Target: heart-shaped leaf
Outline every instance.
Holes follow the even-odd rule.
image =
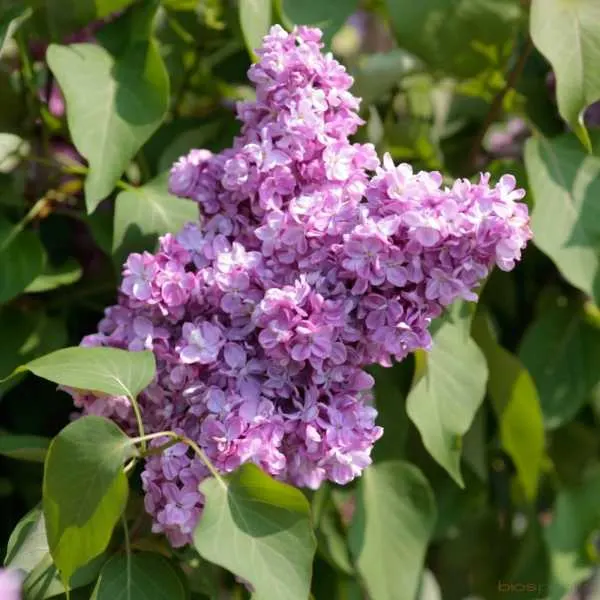
[[[600,4],[595,0],[532,0],[530,23],[531,36],[536,46],[552,65],[556,78],[558,107],[561,115],[571,126],[583,143],[590,149],[591,143],[587,132],[583,124],[583,112],[586,107],[600,98],[600,76],[597,66],[600,61]]]
[[[462,438],[469,429],[477,411],[484,398],[487,378],[487,368],[485,358],[481,351],[469,335],[470,318],[465,318],[455,323],[450,321],[443,323],[434,336],[434,347],[428,354],[422,353],[417,358],[421,362],[420,369],[424,373],[414,386],[407,399],[407,413],[420,432],[424,445],[432,456],[453,478],[459,485],[463,485],[460,465]]]
[[[43,488],[43,505],[49,549],[63,581],[67,586],[74,572],[102,553],[108,545],[114,528],[125,507],[128,494],[128,481],[123,469],[124,462],[135,453],[135,447],[127,436],[113,422],[101,417],[87,416],[79,419],[65,427],[52,441],[46,458]]]
[[[358,570],[365,582],[370,597],[379,600],[398,600],[400,589],[404,598],[414,598],[418,590],[427,546],[434,529],[436,518],[436,509],[432,491],[426,479],[416,467],[402,461],[387,461],[372,466],[367,469],[359,483],[357,506],[349,534],[350,547]]]
[[[600,304],[600,206],[596,200],[600,193],[600,158],[587,154],[571,133],[550,140],[540,137],[529,138],[525,147],[525,164],[534,201],[531,217],[531,224],[536,245],[552,259],[564,277],[572,284],[595,298],[596,303]]]
[[[59,350],[30,362],[18,368],[16,372],[28,370],[38,376],[64,386],[117,396],[123,395],[133,399],[152,381],[156,370],[154,355],[150,351],[132,352],[114,348],[103,348],[73,347]]]
[[[0,304],[10,300],[24,291],[36,278],[42,272],[46,259],[45,251],[36,234],[29,230],[23,230],[0,217]]]
[[[149,30],[154,12],[152,4],[142,5],[130,15],[131,29],[125,44],[115,44],[111,52],[99,45],[77,44],[66,46],[53,45],[48,49],[47,60],[66,98],[69,129],[78,152],[88,160],[90,169],[85,185],[86,204],[89,213],[93,212],[101,200],[108,196],[133,157],[161,123],[167,111],[169,96],[169,79],[156,43],[151,37],[142,35],[142,31]]]
[[[188,222],[198,220],[198,208],[197,204],[189,200],[178,198],[168,193],[167,189],[168,175],[164,174],[141,187],[131,191],[122,191],[117,197],[115,206],[114,225],[113,250],[117,263],[122,264],[128,253],[154,249],[158,236],[171,232],[177,232]]]
[[[531,376],[521,363],[518,358],[497,344],[491,329],[491,325],[484,315],[478,316],[475,321],[474,332],[475,339],[485,354],[489,371],[488,389],[499,424],[502,446],[511,457],[514,463],[526,497],[531,501],[535,500],[545,452],[545,443],[543,418],[537,391]]]
[[[44,437],[31,435],[0,434],[0,454],[4,456],[16,459],[37,462],[44,462],[46,454],[50,441],[49,439]]]
[[[309,597],[312,564],[316,543],[311,525],[310,506],[301,492],[288,485],[275,481],[254,465],[248,463],[223,480],[209,479],[202,483],[200,488],[205,497],[205,507],[194,535],[194,544],[199,553],[208,560],[226,568],[252,585],[256,600],[305,600]]]
[[[251,57],[256,58],[255,50],[261,46],[263,37],[267,34],[271,24],[271,13],[272,11],[271,0],[242,0],[239,4],[239,15],[240,23],[245,42]]]
[[[166,558],[158,554],[145,552],[129,556],[123,555],[113,556],[104,566],[101,571],[90,600],[187,600],[188,594],[183,582],[176,570]]]

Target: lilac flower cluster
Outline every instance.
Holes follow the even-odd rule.
[[[409,165],[395,166],[387,155],[381,165],[372,146],[348,141],[362,122],[357,113],[359,102],[350,92],[352,79],[331,55],[321,55],[320,31],[302,26],[289,34],[275,25],[259,51],[260,61],[249,69],[249,77],[256,86],[256,101],[241,103],[237,113],[244,126],[233,147],[218,154],[196,149],[172,166],[170,191],[200,204],[201,220],[161,239],[158,253],[131,254],[124,267],[119,304],[108,309],[97,333],[84,339],[84,344],[154,351],[158,367],[156,379],[140,397],[145,427],[150,432],[174,430],[199,443],[219,471],[228,472],[251,460],[275,477],[315,489],[325,480],[347,484],[369,464],[372,445],[383,434],[370,401],[374,380],[363,368],[374,362],[386,366],[419,348],[430,348],[429,324],[455,298],[476,299],[473,290],[494,264],[511,270],[530,236],[527,208],[517,201],[525,194],[507,174],[492,188],[485,174],[477,184],[463,179],[446,188],[439,173],[414,172]],[[154,531],[165,533],[175,547],[188,542],[203,505],[197,484],[208,475],[205,466],[182,443],[148,459],[143,476],[147,511],[154,517]],[[74,393],[75,401],[85,412],[106,415],[135,432],[135,423],[127,398]]]

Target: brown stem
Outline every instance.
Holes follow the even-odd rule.
[[[480,151],[483,140],[490,126],[498,117],[501,112],[504,99],[509,91],[514,88],[524,69],[527,59],[533,48],[532,38],[528,38],[524,48],[515,64],[509,73],[505,85],[494,98],[490,106],[483,124],[473,141],[472,145],[465,164],[465,171],[472,172],[475,166],[478,152]]]

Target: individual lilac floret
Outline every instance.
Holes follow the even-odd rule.
[[[9,569],[0,569],[0,598],[3,600],[21,600],[22,577],[17,571]]]
[[[346,485],[370,464],[372,446],[382,434],[372,403],[373,379],[364,369],[375,362],[387,367],[417,349],[431,347],[430,324],[454,299],[476,300],[475,290],[494,265],[511,270],[531,235],[523,194],[509,174],[492,187],[486,174],[476,184],[463,179],[445,188],[440,173],[414,173],[409,164],[395,165],[387,155],[381,164],[370,144],[352,144],[348,139],[361,122],[357,112],[359,101],[349,91],[353,80],[330,55],[322,56],[319,30],[301,27],[289,34],[275,25],[258,52],[261,60],[250,68],[249,77],[256,85],[256,100],[238,105],[242,130],[233,147],[215,155],[198,149],[178,160],[171,170],[170,191],[198,202],[202,219],[174,235],[163,236],[157,253],[131,254],[125,264],[118,306],[109,307],[95,334],[84,339],[84,345],[153,350],[157,365],[156,379],[139,397],[146,432],[175,430],[198,443],[219,471],[227,473],[251,461],[276,478],[315,489],[327,480]],[[146,506],[154,521],[154,531],[166,534],[175,547],[189,542],[204,503],[197,486],[209,473],[183,444],[148,459],[142,476]],[[111,417],[127,430],[135,433],[137,424],[126,399],[74,392],[75,403],[87,412]]]

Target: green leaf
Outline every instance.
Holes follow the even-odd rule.
[[[64,594],[65,588],[61,582],[49,552],[43,513],[40,508],[35,508],[19,521],[12,533],[9,540],[6,558],[4,564],[10,568],[20,570],[24,576],[23,587],[24,597],[28,600],[42,600]],[[105,557],[102,555],[76,571],[71,580],[71,589],[79,588],[87,585],[96,579]]]
[[[0,71],[0,87],[2,90],[2,94],[0,98],[0,131],[16,133],[22,133],[23,121],[26,117],[27,110],[22,100],[18,78],[8,70],[4,69]],[[0,165],[0,204],[7,205],[22,204],[22,197],[13,198],[11,202],[7,197],[9,187],[12,187],[13,193],[19,193],[16,191],[23,188],[24,184],[25,174],[21,172],[18,178],[7,178],[3,176],[4,167]],[[23,145],[23,152],[27,149],[27,145]]]
[[[526,333],[519,351],[519,357],[532,375],[539,393],[544,422],[548,429],[555,429],[571,420],[588,400],[600,390],[600,373],[598,366],[600,359],[600,329],[586,322],[584,314],[577,307],[569,306],[564,307],[558,306],[545,312],[531,324]]]
[[[313,520],[315,524],[319,552],[331,566],[348,575],[352,575],[354,570],[349,557],[349,552],[340,515],[332,497],[331,484],[325,483],[314,494],[312,504]]]
[[[36,234],[29,230],[22,230],[19,225],[12,225],[1,217],[0,218],[0,304],[7,302],[24,291],[27,286],[42,272],[46,259],[45,251]]]
[[[543,597],[543,592],[548,592],[549,559],[544,537],[544,528],[535,514],[531,513],[527,517],[527,529],[520,537],[518,545],[514,546],[510,563],[506,570],[506,575],[501,578],[504,582],[526,582],[537,587],[536,591]],[[527,593],[515,594],[516,600],[532,600],[531,588]]]
[[[18,378],[2,379],[8,376],[23,363],[33,359],[40,355],[65,345],[67,337],[64,323],[59,317],[49,317],[40,311],[20,310],[12,306],[6,306],[0,312],[0,329],[3,335],[3,342],[0,354],[0,393],[3,393],[18,382]]]
[[[362,99],[366,105],[380,101],[383,96],[389,92],[401,82],[402,78],[414,71],[418,66],[418,61],[411,55],[402,49],[395,49],[386,53],[371,54],[361,57],[353,72],[354,79],[353,92]]]
[[[41,436],[0,433],[0,455],[15,459],[36,462],[44,462],[46,454],[50,441],[49,439]]]
[[[379,600],[397,600],[401,589],[403,598],[415,598],[418,589],[427,546],[435,525],[436,511],[433,494],[427,480],[415,466],[399,461],[389,461],[368,467],[360,481],[356,513],[350,526],[349,541],[356,567],[366,585],[370,597]]]
[[[101,250],[109,257],[112,253],[113,227],[113,211],[108,211],[100,210],[86,216],[85,220],[94,241]]]
[[[128,483],[122,464],[135,453],[135,448],[125,433],[111,421],[97,416],[85,416],[66,426],[51,443],[46,460],[43,487],[43,506],[50,552],[65,584],[69,582],[74,572],[102,553],[107,548],[114,527],[125,508],[128,494]]]
[[[594,297],[596,303],[600,304],[600,206],[596,200],[600,194],[600,158],[586,154],[571,133],[550,140],[539,137],[530,138],[525,145],[525,162],[530,186],[535,202],[531,216],[531,224],[536,245],[551,258],[567,281]]]
[[[554,431],[550,439],[551,443],[548,452],[553,464],[559,482],[566,486],[574,486],[580,484],[590,467],[595,463],[600,452],[600,436],[597,435],[597,431],[593,426],[589,426],[577,421],[574,421]]]
[[[158,172],[169,171],[174,162],[180,157],[186,154],[191,150],[195,148],[203,148],[217,136],[221,128],[221,124],[217,122],[211,122],[204,125],[190,127],[170,141],[164,150],[160,155],[157,168]],[[181,123],[185,124],[185,120]]]
[[[583,122],[583,111],[587,106],[600,99],[600,75],[597,66],[600,61],[600,4],[595,0],[533,0],[531,6],[530,27],[532,40],[540,51],[552,65],[556,78],[556,89],[558,105],[561,116],[567,121],[585,146],[591,151],[591,143]]]
[[[57,267],[47,265],[43,272],[25,288],[26,293],[39,293],[49,291],[59,287],[72,284],[79,280],[82,275],[82,268],[74,259],[70,258],[64,263]]]
[[[385,434],[373,448],[373,458],[376,463],[388,459],[400,459],[405,457],[406,450],[405,448],[409,432],[409,422],[405,407],[406,398],[409,391],[413,373],[413,361],[409,358],[389,368],[385,368],[377,365],[369,368],[369,372],[375,377],[375,404],[378,414],[377,423],[384,428]]]
[[[121,264],[130,252],[154,249],[158,236],[171,232],[177,232],[187,223],[191,221],[197,221],[199,213],[197,204],[189,200],[178,198],[167,192],[168,174],[163,174],[142,187],[137,188],[133,191],[123,191],[117,197],[115,206],[114,223],[113,251],[116,261]]]
[[[129,556],[123,555],[113,556],[104,566],[101,571],[90,600],[186,600],[188,595],[182,580],[175,569],[165,557],[157,554],[145,552]]]
[[[564,490],[558,494],[551,524],[547,528],[545,534],[551,561],[551,576],[549,600],[561,600],[572,587],[588,578],[593,572],[594,562],[588,547],[592,535],[600,526],[600,471],[595,470],[581,486]]]
[[[20,136],[10,133],[0,133],[0,173],[7,173],[11,172],[20,160],[19,150],[24,142]]]
[[[316,544],[311,526],[310,507],[302,493],[290,486],[273,480],[254,465],[248,463],[223,480],[209,479],[202,483],[200,488],[205,497],[204,511],[194,534],[194,544],[201,556],[227,569],[251,583],[255,590],[255,600],[306,600],[309,594],[312,565]]]
[[[485,405],[482,405],[477,412],[469,429],[463,438],[463,460],[478,477],[482,482],[488,482],[488,463],[486,434],[487,430],[487,413],[485,409]]]
[[[433,573],[426,568],[423,572],[418,596],[417,600],[442,600],[442,595],[440,587]]]
[[[358,9],[359,0],[337,0],[330,2],[325,2],[321,0],[304,0],[300,2],[296,0],[277,0],[278,11],[285,26],[290,28],[294,25],[309,25],[319,27],[323,32],[323,40],[328,46],[335,34],[344,24],[349,17]]]
[[[90,170],[85,183],[86,204],[89,213],[93,212],[101,200],[108,196],[133,157],[158,127],[167,113],[170,82],[155,40],[142,37],[141,30],[136,36],[132,36],[125,47],[112,54],[100,46],[87,44],[65,46],[51,45],[47,54],[48,63],[66,98],[69,129],[77,149],[89,162]],[[147,26],[142,18],[148,20],[147,9],[140,5],[140,30]]]
[[[518,476],[527,499],[532,502],[536,496],[544,458],[545,443],[543,418],[537,391],[530,374],[516,357],[497,344],[488,319],[482,315],[475,319],[474,337],[485,354],[489,369],[488,390],[499,425],[502,446],[514,462]]]
[[[43,514],[40,508],[35,508],[23,517],[12,532],[8,542],[7,550],[4,565],[12,568],[21,570],[26,574],[32,571],[36,566],[48,552]]]
[[[58,40],[81,29],[91,23],[108,17],[112,14],[120,11],[132,4],[134,0],[43,0],[39,5],[44,11],[49,30],[53,37]]]
[[[42,600],[60,597],[56,600],[65,600],[66,589],[49,553],[47,553],[31,572],[27,576],[23,583],[24,597],[28,600]],[[87,586],[96,580],[101,567],[106,560],[106,554],[101,554],[86,565],[78,569],[71,578],[69,585],[71,591],[70,600],[88,600],[91,589],[87,592]],[[82,596],[86,590],[88,595]]]
[[[156,371],[154,355],[151,351],[131,352],[114,348],[103,348],[74,347],[62,349],[32,361],[18,368],[17,372],[28,370],[38,376],[64,386],[116,396],[136,397],[152,380]]]
[[[239,5],[239,18],[242,31],[245,42],[251,57],[256,60],[255,50],[261,46],[263,37],[268,33],[271,23],[271,13],[272,11],[271,0],[240,0]]]
[[[505,597],[509,600],[526,600],[525,596],[501,593],[505,590],[499,590],[499,582],[503,582],[507,564],[514,554],[514,549],[511,545],[512,532],[510,528],[499,522],[497,507],[492,508],[480,502],[470,506],[463,518],[436,547],[435,554],[436,576],[443,591],[443,598],[461,599],[474,598],[501,600]],[[536,595],[529,595],[530,600],[536,599]]]
[[[14,35],[23,23],[31,16],[32,12],[31,8],[25,8],[17,4],[12,6],[0,9],[0,57],[1,57],[6,44]]]
[[[462,438],[469,429],[477,411],[484,398],[487,378],[487,370],[485,358],[469,334],[469,319],[454,323],[449,321],[442,324],[433,337],[433,348],[426,356],[423,352],[418,359],[423,361],[424,374],[417,382],[409,394],[407,401],[407,414],[420,432],[424,445],[433,458],[445,469],[459,485],[463,486],[460,465]]]
[[[410,0],[385,0],[399,46],[411,52],[426,62],[432,69],[465,78],[473,77],[491,66],[500,67],[505,63],[520,17],[519,0],[421,0],[417,2]]]

